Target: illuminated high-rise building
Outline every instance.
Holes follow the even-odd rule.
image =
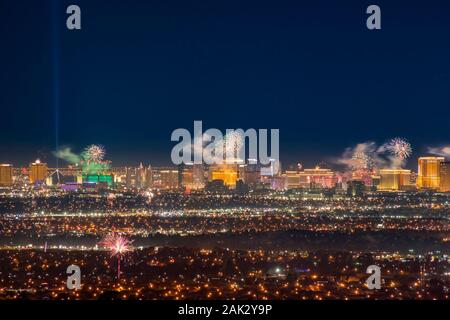
[[[101,174],[97,175],[91,174],[93,175],[84,175],[82,179],[84,184],[85,183],[94,184],[100,187],[112,187],[114,183],[114,176],[111,174],[109,175],[105,174]]]
[[[149,164],[146,171],[146,187],[152,187],[153,185],[153,173],[152,166]]]
[[[38,158],[35,162],[30,164],[29,173],[30,184],[38,183],[42,183],[46,180],[48,173],[48,167],[46,163],[42,163]]]
[[[285,175],[277,175],[272,177],[271,178],[270,176],[268,180],[270,184],[270,188],[274,190],[283,190],[287,189],[287,179]]]
[[[238,180],[240,180],[244,182],[245,182],[245,175],[246,167],[248,167],[244,164],[239,164],[238,167]]]
[[[193,163],[186,163],[188,164],[184,164],[180,170],[181,170],[181,176],[182,174],[181,181],[181,185],[187,189],[192,189],[193,183]]]
[[[151,187],[152,183],[152,173],[151,166],[146,167],[142,163],[137,167],[125,167],[125,184],[127,187],[142,188]]]
[[[284,175],[286,183],[286,187],[289,189],[293,189],[301,187],[300,186],[300,175],[298,171],[291,170],[287,170]]]
[[[299,173],[299,182],[301,187],[306,188],[333,188],[337,182],[337,178],[334,172],[329,169],[317,167],[313,169],[305,169]]]
[[[145,167],[141,162],[140,165],[136,170],[136,187],[141,188],[145,188],[151,185],[151,181],[147,181],[150,179],[151,175],[150,173],[149,175],[149,169],[151,172],[151,167]]]
[[[130,188],[135,186],[136,176],[136,172],[135,168],[131,167],[126,167],[125,170],[125,185]]]
[[[242,180],[249,186],[253,188],[259,184],[261,179],[261,171],[260,167],[255,159],[248,159],[248,163],[245,165],[243,175],[244,175]]]
[[[153,181],[152,185],[154,188],[163,189],[175,189],[179,187],[179,172],[177,169],[173,168],[153,168],[152,171],[152,177]]]
[[[219,180],[223,181],[224,185],[228,187],[235,188],[236,186],[237,179],[238,175],[237,164],[221,164],[219,165],[214,165],[210,166],[209,171],[209,181],[212,181]]]
[[[4,187],[7,186],[11,186],[13,183],[13,168],[11,164],[0,164],[0,186]]]
[[[350,180],[352,181],[348,181],[347,188],[347,195],[353,197],[359,197],[363,195],[367,188],[364,182],[365,181],[357,180]]]
[[[126,184],[127,172],[128,168],[126,167],[112,167],[110,170],[111,174],[113,174],[114,178],[114,183],[118,185],[124,185]]]
[[[417,187],[420,189],[430,189],[435,190],[439,189],[440,185],[440,164],[444,161],[444,157],[420,157],[418,160],[418,166]]]
[[[411,183],[411,171],[402,169],[380,169],[380,183],[378,186],[378,190],[383,191],[401,191],[410,189],[414,186]]]
[[[203,189],[205,185],[205,172],[203,166],[203,164],[194,164],[193,167],[193,186],[192,184],[193,189]]]
[[[444,192],[450,192],[450,162],[441,162],[440,165],[440,186],[439,191]]]
[[[201,164],[187,163],[180,168],[181,172],[181,185],[187,189],[191,190],[192,189],[200,189],[204,188],[204,174],[203,165]]]

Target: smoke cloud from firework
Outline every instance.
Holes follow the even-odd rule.
[[[342,156],[334,161],[335,163],[343,165],[352,170],[367,170],[385,168],[401,168],[405,165],[407,158],[411,155],[412,151],[411,146],[407,140],[399,138],[395,138],[381,145],[377,145],[377,143],[373,141],[367,141],[346,149]]]
[[[77,154],[72,151],[70,147],[64,147],[57,150],[52,153],[58,158],[66,161],[71,164],[76,165],[81,167],[83,174],[98,174],[107,170],[110,168],[109,162],[103,161],[103,159],[105,152],[103,147],[94,145],[91,145],[84,150],[81,154]]]
[[[355,162],[354,167],[356,169],[367,169],[369,170],[373,168],[374,167],[372,158],[371,157],[371,156],[364,153],[355,153],[352,158]]]
[[[447,160],[450,159],[450,146],[443,146],[439,147],[429,147],[427,151],[430,153],[434,155],[441,156],[445,157]]]
[[[368,141],[366,142],[360,143],[353,147],[350,147],[345,150],[342,156],[334,161],[335,163],[339,164],[344,165],[350,169],[354,170],[363,169],[367,169],[380,168],[385,167],[389,165],[388,161],[382,157],[378,147],[376,143],[372,141]]]
[[[70,147],[64,147],[53,152],[54,156],[58,158],[66,161],[71,164],[78,164],[82,161],[82,157],[79,155],[72,152]]]
[[[232,157],[226,159],[232,163],[244,161],[243,159],[239,159],[238,155],[244,146],[245,141],[245,137],[238,132],[234,131],[230,131],[224,135],[223,139],[216,141],[212,140],[212,136],[203,132],[202,141],[207,141],[202,143],[198,143],[193,142],[191,146],[194,153],[201,154],[208,157],[210,162],[214,162],[221,163],[229,153]],[[223,150],[221,154],[205,155],[204,151],[206,145],[211,148]]]
[[[411,156],[412,152],[412,148],[410,143],[406,139],[400,138],[393,138],[388,142],[382,145],[377,151],[381,154],[388,154],[386,155],[390,162],[390,168],[398,169],[403,167],[406,163],[406,160]]]

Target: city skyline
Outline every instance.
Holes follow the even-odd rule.
[[[353,150],[340,162],[346,166],[345,170],[336,170],[324,164],[309,168],[299,164],[282,169],[279,162],[275,171],[271,162],[269,170],[254,159],[242,160],[236,158],[233,162],[225,162],[208,164],[189,162],[174,166],[159,167],[141,163],[137,166],[112,166],[112,162],[105,158],[106,152],[105,147],[98,145],[88,145],[81,154],[76,154],[67,149],[54,155],[69,162],[67,167],[52,168],[46,163],[38,159],[27,167],[15,167],[11,164],[0,164],[0,186],[13,192],[18,188],[30,188],[66,191],[96,191],[137,189],[149,194],[153,191],[168,190],[189,192],[193,190],[211,192],[220,192],[235,191],[239,194],[244,194],[250,191],[291,191],[303,193],[310,191],[320,197],[351,195],[355,196],[373,192],[437,192],[446,193],[450,191],[450,162],[440,156],[422,156],[417,159],[417,172],[404,168],[404,161],[411,155],[411,148],[406,140],[395,138],[388,144],[381,146],[378,150],[388,149],[390,153],[389,162],[372,155],[360,147]],[[390,164],[392,167],[378,166],[381,164]]]
[[[351,161],[351,157],[358,153],[358,150],[363,150],[375,142],[371,141],[367,141],[348,146],[339,154],[333,155],[323,158],[313,159],[307,156],[302,158],[294,159],[287,157],[280,151],[280,159],[283,164],[293,168],[299,163],[305,167],[313,167],[322,165],[339,170],[344,170],[351,165],[347,162]],[[35,157],[29,156],[28,159],[21,159],[15,162],[11,160],[15,157],[10,153],[3,154],[0,159],[0,163],[11,164],[17,167],[25,167],[37,160],[47,163],[53,167],[64,167],[75,163],[68,160],[65,157],[77,156],[76,148],[68,146],[63,146],[57,151],[37,152]],[[383,165],[377,165],[378,168],[404,168],[414,170],[417,166],[417,159],[426,156],[443,157],[446,161],[450,160],[450,146],[445,145],[437,147],[425,147],[426,152],[412,151],[403,164],[397,165],[386,156]],[[170,155],[170,149],[166,162],[157,161],[157,157],[149,157],[124,161],[119,160],[123,158],[112,153],[108,150],[105,154],[106,158],[117,166],[137,166],[141,163],[159,166],[177,166],[171,162]],[[375,145],[376,149],[381,149],[389,143],[388,141],[383,144]],[[283,161],[283,159],[291,159],[291,162]],[[375,149],[376,156],[381,152]],[[309,162],[303,162],[302,159],[309,159]],[[172,148],[176,143],[170,142]],[[116,162],[114,159],[120,159]],[[82,150],[82,147],[77,149]],[[63,154],[63,156],[57,154]]]

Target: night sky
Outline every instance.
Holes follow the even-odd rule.
[[[57,146],[70,146],[75,152],[94,142],[104,145],[114,165],[149,163],[155,165],[170,164],[171,132],[178,127],[193,130],[193,120],[203,120],[203,128],[280,128],[281,162],[288,163],[300,161],[308,166],[342,154],[345,148],[364,141],[376,141],[380,144],[392,137],[400,136],[408,139],[416,151],[408,166],[415,168],[417,156],[425,153],[427,147],[450,144],[450,1],[326,1],[162,0],[158,1],[116,0],[59,1],[55,0],[0,0],[0,161],[23,166],[39,157],[51,164],[56,161],[52,154]],[[80,5],[82,12],[82,31],[70,31],[65,28],[66,8],[70,4]],[[382,9],[382,30],[370,31],[366,28],[366,7],[377,3]]]

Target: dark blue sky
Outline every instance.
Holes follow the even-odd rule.
[[[0,0],[0,106],[1,110],[0,161],[21,165],[40,157],[52,163],[56,140],[61,145],[68,145],[78,151],[88,144],[104,144],[114,165],[143,162],[155,164],[170,163],[170,133],[178,127],[192,129],[194,120],[202,120],[205,128],[280,128],[281,161],[285,163],[300,161],[310,166],[339,154],[347,147],[370,139],[382,143],[393,136],[402,136],[410,140],[418,156],[428,147],[449,143],[450,101],[450,3],[446,1],[326,1],[162,0],[158,1],[74,0]],[[65,26],[65,9],[70,4],[78,4],[82,10],[82,31],[68,31]],[[379,4],[382,11],[382,31],[366,30],[366,7],[371,4]],[[415,167],[415,158],[409,164]]]

